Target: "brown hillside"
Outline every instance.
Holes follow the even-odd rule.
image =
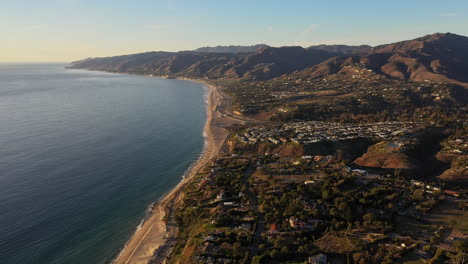
[[[367,153],[355,160],[354,163],[361,166],[368,167],[379,168],[402,169],[413,169],[416,167],[413,163],[408,156],[391,147],[385,142],[380,142],[376,144],[369,147]]]
[[[444,34],[437,33],[412,40],[399,42],[380,46],[372,48],[360,54],[354,54],[350,57],[345,56],[332,58],[319,64],[296,73],[298,75],[311,78],[319,78],[338,73],[342,68],[350,65],[351,63],[360,64],[373,71],[391,78],[395,78],[403,80],[420,81],[430,80],[436,82],[448,82],[468,87],[468,37],[448,33]]]

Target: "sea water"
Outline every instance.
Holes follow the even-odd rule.
[[[201,152],[203,145],[202,132],[206,117],[203,85],[188,81],[160,79],[152,77],[65,69],[63,64],[0,64],[0,263],[6,264],[77,263],[109,263],[116,257],[145,215],[149,206],[178,184],[185,171]]]

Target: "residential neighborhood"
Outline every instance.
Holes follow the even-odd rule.
[[[183,205],[177,216],[178,222],[187,238],[188,244],[176,243],[171,260],[177,259],[184,262],[190,249],[191,260],[200,263],[239,263],[253,255],[253,263],[282,263],[287,260],[291,263],[347,263],[348,259],[358,263],[397,263],[401,259],[421,259],[425,261],[438,258],[442,249],[449,252],[457,252],[460,243],[468,238],[468,230],[464,222],[468,201],[465,193],[445,188],[439,184],[409,179],[395,172],[362,169],[355,166],[343,166],[333,157],[324,158],[319,156],[283,157],[271,154],[266,155],[252,153],[226,155],[215,160],[198,175],[187,192]],[[289,129],[302,129],[304,125],[290,125]],[[400,125],[400,129],[410,132],[412,127]],[[290,168],[304,168],[291,174]],[[388,129],[399,127],[395,124],[388,124]],[[447,212],[454,217],[443,218]]]
[[[310,144],[325,141],[331,141],[350,140],[360,138],[368,138],[384,140],[396,140],[392,143],[397,147],[403,146],[405,141],[413,137],[424,128],[423,124],[410,122],[384,122],[365,124],[348,124],[313,121],[304,122],[288,123],[278,127],[265,127],[257,126],[247,129],[244,133],[236,135],[242,143],[253,143],[251,144],[266,142],[277,144],[289,142],[293,142],[299,144]]]

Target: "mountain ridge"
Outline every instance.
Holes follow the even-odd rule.
[[[71,63],[70,68],[83,68],[87,69],[140,74],[165,75],[198,78],[228,78],[246,80],[268,80],[292,73],[303,78],[310,79],[321,78],[325,76],[337,74],[346,70],[349,66],[358,65],[386,78],[411,81],[423,81],[448,82],[468,87],[468,37],[449,33],[435,33],[414,39],[371,47],[367,45],[356,46],[338,45],[320,45],[304,48],[297,46],[271,47],[264,44],[249,46],[222,46],[214,47],[215,51],[210,51],[210,47],[201,48],[193,51],[169,52],[151,52],[100,58],[89,58]],[[250,52],[234,52],[234,49],[255,50]],[[232,52],[222,52],[231,49]]]
[[[330,59],[296,74],[312,79],[339,73],[347,66],[358,65],[371,70],[388,78],[411,81],[423,81],[448,82],[468,87],[468,37],[458,35],[449,33],[435,33],[437,34],[427,35],[416,39],[377,46],[360,55],[353,54],[349,56],[340,56]]]
[[[307,48],[308,50],[325,51],[332,52],[343,55],[359,54],[367,51],[371,49],[373,47],[369,45],[352,46],[339,44],[333,45],[322,44],[320,45],[311,46]]]
[[[255,52],[261,48],[265,47],[269,47],[268,45],[264,44],[258,44],[254,45],[247,46],[237,45],[233,45],[225,46],[219,45],[214,47],[206,46],[208,47],[203,47],[193,50],[195,52],[217,53],[244,53]]]

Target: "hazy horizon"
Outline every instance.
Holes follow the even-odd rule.
[[[129,53],[122,53],[105,56],[88,57],[84,57],[79,59],[80,60],[88,58],[107,57],[123,55],[128,55],[149,52],[175,52],[190,51],[195,50],[199,48],[211,47],[224,46],[251,46],[264,44],[273,47],[302,46],[300,47],[306,48],[315,45],[348,45],[352,46],[369,45],[368,43],[356,44],[332,43],[316,43],[309,45],[304,46],[298,45],[287,45],[277,46],[271,45],[264,43],[253,43],[255,44],[237,45],[231,44],[221,45],[217,45],[197,47],[189,50],[145,50]],[[69,61],[0,61],[0,64],[65,64],[70,63],[77,60],[73,60]],[[432,32],[434,33],[429,33],[413,37],[415,38],[433,34],[442,33],[448,33],[457,34],[453,32]],[[411,39],[403,39],[399,40],[395,40],[391,42],[380,43],[375,45],[370,45],[374,47],[379,45],[408,40]]]
[[[411,39],[436,32],[468,35],[467,2],[458,0],[447,2],[427,1],[423,4],[399,0],[388,3],[378,3],[368,0],[362,1],[359,5],[346,1],[323,2],[299,0],[292,3],[285,3],[281,1],[258,1],[251,3],[244,0],[229,3],[210,0],[200,1],[196,3],[176,0],[155,1],[141,0],[129,2],[121,1],[102,1],[98,3],[87,0],[69,0],[65,1],[49,0],[39,2],[23,0],[12,2],[0,1],[3,5],[0,15],[0,28],[7,37],[0,45],[0,62],[68,62],[90,57],[101,57],[153,51],[173,51],[192,50],[204,46],[266,44],[272,46],[308,46],[320,44],[369,45],[377,45]]]

